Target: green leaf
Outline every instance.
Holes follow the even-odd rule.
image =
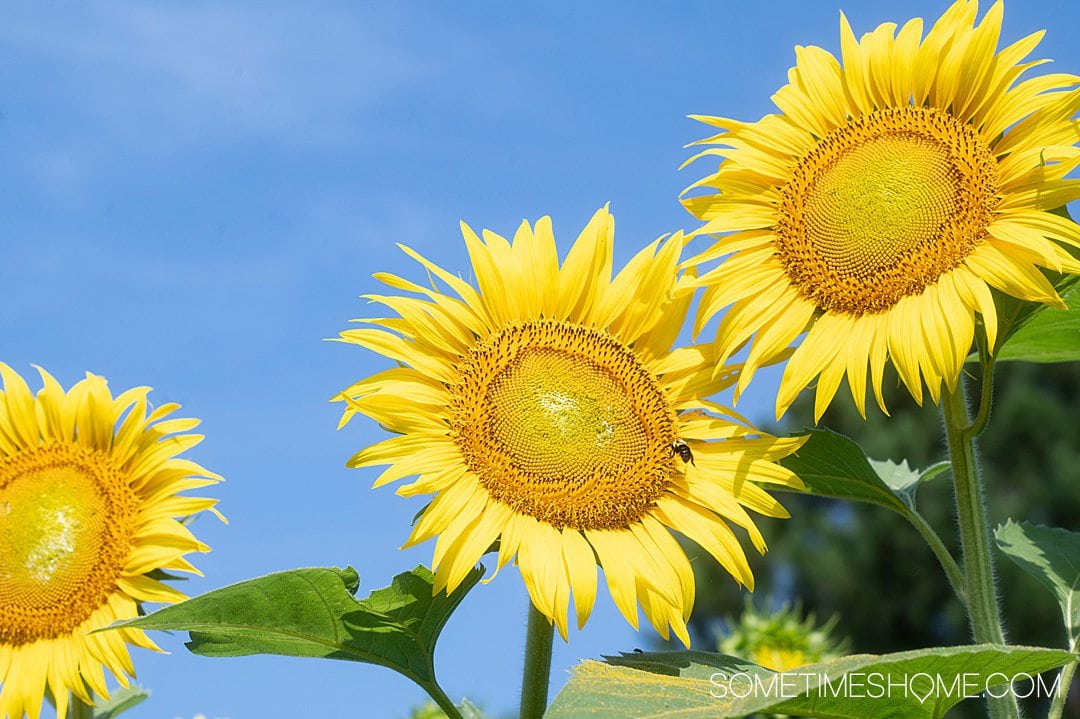
[[[396,576],[389,587],[373,591],[368,598],[357,600],[358,576],[354,569],[316,568],[280,572],[218,589],[136,619],[111,624],[148,630],[177,630],[191,632],[187,646],[193,653],[208,656],[238,656],[266,654],[346,660],[386,666],[410,678],[426,689],[435,686],[433,655],[438,635],[457,605],[482,576],[482,568],[475,568],[451,595],[433,593],[433,574],[423,566]]]
[[[880,460],[868,459],[869,463],[876,473],[893,492],[912,512],[916,512],[916,491],[922,484],[951,470],[951,464],[947,462],[938,462],[920,473],[909,466],[906,459],[898,463],[888,460]]]
[[[462,715],[463,719],[488,719],[486,715],[473,703],[469,699],[464,699],[457,706]]]
[[[996,361],[1025,361],[1045,363],[1075,361],[1080,359],[1080,285],[1074,285],[1062,296],[1069,308],[1065,310],[1043,306],[1009,336],[997,354]]]
[[[951,463],[947,461],[943,461],[932,465],[922,472],[919,481],[920,483],[924,483],[941,475],[951,471]]]
[[[1075,656],[1062,650],[1010,646],[980,645],[926,649],[880,656],[854,655],[803,667],[781,674],[730,656],[700,652],[644,653],[581,663],[545,715],[545,719],[616,717],[624,719],[656,719],[676,716],[682,719],[711,719],[742,716],[762,712],[833,719],[860,719],[883,716],[892,719],[937,719],[957,703],[988,688],[996,695],[1003,695],[1011,678],[1019,676],[1023,681],[1017,691],[1028,693],[1027,678],[1071,662]],[[1052,689],[1053,679],[1035,687],[1044,697]]]
[[[125,711],[141,703],[150,696],[150,691],[135,685],[125,688],[121,688],[111,692],[109,700],[105,703],[96,705],[92,712],[93,719],[113,719]]]
[[[869,463],[879,477],[900,500],[911,510],[915,512],[915,494],[922,477],[921,473],[910,468],[906,459],[900,463],[896,463],[890,460],[878,460],[868,459]]]
[[[949,470],[951,466],[946,462],[936,464],[922,472],[912,469],[906,460],[896,463],[890,460],[868,460],[860,446],[847,437],[826,428],[808,428],[803,431],[811,437],[797,453],[781,460],[781,464],[796,473],[804,482],[806,493],[833,498],[863,501],[886,507],[907,516],[915,513],[915,494],[919,485]]]
[[[1076,646],[1080,641],[1080,533],[1037,525],[1026,522],[1016,523],[1010,520],[995,530],[995,537],[999,548],[1015,563],[1036,579],[1054,594],[1062,610],[1064,622],[1070,639],[1070,646]]]
[[[805,492],[822,496],[863,501],[880,505],[904,514],[907,510],[907,505],[882,479],[867,459],[859,446],[849,438],[824,428],[811,428],[806,431],[811,437],[796,453],[781,460],[781,464],[798,475],[806,486]]]

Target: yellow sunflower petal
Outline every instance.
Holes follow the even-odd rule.
[[[601,294],[611,277],[614,219],[606,207],[595,213],[568,253],[559,274],[558,290],[559,298],[556,319],[563,320],[572,317],[587,321],[592,319],[592,309],[600,300]]]
[[[562,529],[563,558],[566,572],[572,586],[579,630],[584,628],[594,604],[597,590],[597,580],[596,559],[591,546],[582,534],[577,529]]]

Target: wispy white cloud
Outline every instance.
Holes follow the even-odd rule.
[[[529,92],[521,73],[492,55],[490,47],[461,27],[448,27],[419,6],[395,4],[132,2],[106,1],[73,6],[33,4],[6,13],[0,28],[0,48],[10,61],[8,77],[0,76],[0,108],[5,116],[0,131],[8,135],[24,175],[58,200],[76,198],[100,179],[95,169],[126,161],[183,162],[188,152],[246,151],[251,153],[330,152],[343,148],[362,151],[390,146],[421,146],[426,140],[399,126],[402,112],[432,114],[440,112],[499,113],[502,101]]]
[[[392,17],[365,17],[341,7],[318,8],[306,5],[242,5],[97,2],[68,15],[37,10],[5,23],[0,35],[6,45],[23,55],[26,65],[44,65],[53,71],[37,92],[75,112],[84,112],[108,123],[132,121],[151,122],[171,140],[198,137],[207,132],[279,132],[293,127],[330,134],[343,129],[342,117],[370,106],[425,76],[424,62],[396,44],[382,26],[400,22]]]

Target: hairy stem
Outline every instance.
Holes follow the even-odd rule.
[[[525,652],[525,662],[521,694],[520,719],[541,719],[546,709],[549,683],[553,638],[553,625],[544,615],[540,613],[530,601]]]
[[[994,365],[994,359],[987,350],[985,340],[978,342],[978,348],[981,368],[980,397],[979,405],[975,418],[962,430],[973,439],[978,437],[984,430],[989,420],[992,403],[992,396]]]
[[[1059,678],[1058,684],[1048,715],[1048,719],[1061,719],[1068,697],[1069,691],[1077,665],[1077,661],[1073,661],[1062,668]],[[1073,640],[1070,644],[1069,651],[1073,652],[1077,652],[1077,641]]]
[[[952,471],[962,549],[966,607],[976,643],[1004,644],[1004,633],[998,606],[988,520],[974,447],[974,429],[981,429],[969,420],[964,381],[961,376],[954,392],[942,396],[942,409]],[[1015,697],[1011,692],[999,699],[988,697],[991,718],[996,719],[1014,719],[1020,716]],[[979,412],[989,412],[989,397],[984,394],[987,406]]]

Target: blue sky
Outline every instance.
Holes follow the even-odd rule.
[[[423,277],[393,246],[403,241],[454,271],[469,275],[457,220],[508,234],[524,219],[550,214],[563,251],[595,209],[609,200],[617,219],[617,254],[622,260],[662,233],[694,225],[675,198],[705,167],[678,172],[686,144],[706,133],[685,115],[704,112],[754,120],[771,109],[769,97],[785,80],[795,44],[817,44],[836,51],[841,6],[859,34],[887,20],[938,16],[945,2],[752,2],[471,4],[340,2],[98,2],[7,5],[0,26],[0,358],[25,374],[40,363],[69,385],[89,370],[106,376],[115,390],[148,383],[157,402],[179,401],[187,415],[201,417],[207,440],[189,455],[229,479],[218,491],[231,526],[201,519],[196,530],[215,550],[196,561],[207,576],[187,583],[193,594],[274,570],[313,565],[355,565],[365,593],[430,556],[431,545],[398,551],[420,502],[368,489],[375,472],[344,469],[348,456],[383,436],[374,424],[358,421],[337,433],[338,408],[326,402],[337,390],[388,365],[360,348],[325,342],[355,317],[375,312],[357,296],[375,290],[374,270]],[[402,717],[423,695],[409,681],[373,666],[264,657],[215,661],[186,654],[179,636],[161,638],[172,655],[135,654],[140,678],[155,694],[131,719],[170,717]],[[501,714],[516,704],[526,599],[516,571],[471,594],[444,634],[440,652],[441,681],[452,697],[467,696]],[[1050,27],[1037,55],[1056,59],[1056,71],[1080,72],[1076,3],[1016,0],[1006,5],[1004,41]],[[604,595],[589,626],[556,649],[553,683],[557,688],[576,659],[649,645],[651,635],[635,636]],[[768,420],[773,377],[765,376],[739,407],[757,420]]]

